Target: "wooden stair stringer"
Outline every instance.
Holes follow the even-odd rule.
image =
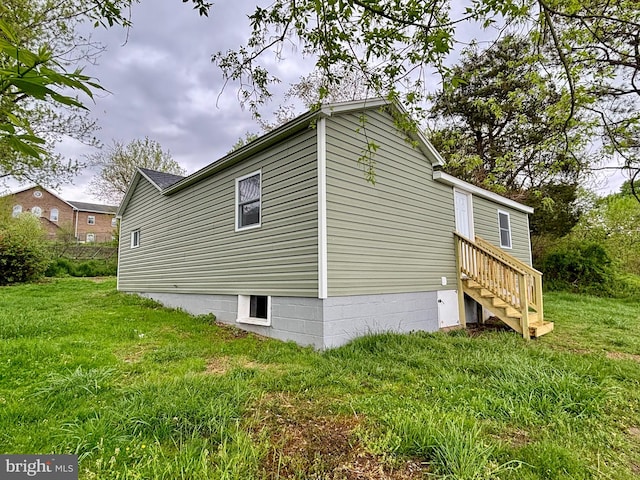
[[[504,307],[494,305],[493,299],[498,297],[492,296],[484,296],[480,294],[480,289],[472,287],[468,287],[464,281],[463,283],[463,291],[470,297],[482,306],[495,314],[500,320],[518,333],[522,334],[522,328],[520,324],[520,318],[507,315],[506,308],[513,309],[510,306]]]

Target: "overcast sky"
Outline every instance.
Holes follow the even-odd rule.
[[[124,143],[147,136],[159,142],[188,173],[192,173],[224,155],[245,131],[260,132],[259,127],[248,110],[242,109],[237,99],[235,85],[230,85],[223,91],[222,73],[211,61],[212,53],[236,48],[246,41],[249,24],[247,16],[256,5],[248,2],[216,2],[208,18],[199,16],[189,3],[183,3],[179,0],[148,0],[135,5],[132,14],[133,26],[128,32],[119,28],[91,30],[93,38],[103,43],[108,49],[99,57],[98,64],[85,67],[84,73],[96,78],[110,93],[101,95],[88,105],[100,128],[95,134],[106,146],[115,139]],[[103,203],[88,192],[88,183],[95,172],[86,168],[70,185],[64,185],[56,191],[65,199]],[[280,91],[307,73],[313,65],[298,60],[273,66],[284,81]],[[64,139],[57,150],[66,156],[80,160],[95,150],[70,139]],[[23,188],[13,183],[8,186],[13,191]]]
[[[91,30],[94,39],[101,41],[107,48],[96,65],[86,66],[85,73],[96,78],[111,93],[101,95],[89,106],[100,127],[96,135],[106,146],[115,139],[124,143],[147,136],[159,142],[190,174],[224,155],[245,131],[260,132],[248,109],[243,110],[236,96],[236,85],[230,85],[222,92],[223,82],[220,70],[211,62],[211,54],[221,50],[235,49],[246,41],[249,30],[248,14],[255,8],[255,3],[238,0],[234,2],[216,2],[208,18],[199,16],[188,3],[177,0],[148,0],[135,5],[132,14],[133,26],[128,32],[119,28]],[[277,90],[271,107],[275,110],[287,86],[310,72],[312,61],[301,61],[300,56],[291,52],[291,60],[270,65],[284,82]],[[56,191],[64,199],[103,203],[91,195],[87,184],[96,172],[87,168],[69,185],[65,185]],[[96,151],[67,138],[57,149],[67,157],[81,160]],[[623,179],[615,178],[601,192],[616,190]],[[23,188],[14,183],[9,185],[12,191]],[[459,35],[473,37],[468,28]]]

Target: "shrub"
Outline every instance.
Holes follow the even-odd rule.
[[[38,218],[30,214],[23,214],[16,218],[10,217],[0,217],[0,285],[32,281],[43,275],[50,261],[50,255],[46,245],[45,232]]]
[[[613,291],[616,275],[611,259],[602,245],[593,242],[578,240],[567,240],[546,252],[541,259],[539,267],[544,274],[545,284],[548,289],[555,290],[566,290],[583,293],[589,293],[599,295],[612,295]]]
[[[62,277],[66,276],[81,277],[110,276],[116,275],[117,271],[117,260],[90,260],[80,261],[61,257],[55,259],[44,274],[49,277]]]

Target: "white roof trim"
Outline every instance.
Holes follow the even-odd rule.
[[[138,168],[136,168],[137,172],[153,185],[159,192],[162,192],[162,188],[158,185],[146,174],[140,169]]]
[[[446,173],[441,171],[433,171],[433,179],[442,183],[453,186],[466,191],[478,196],[525,213],[530,214],[534,212],[533,208],[527,206],[471,184]]]

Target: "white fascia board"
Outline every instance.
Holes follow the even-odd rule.
[[[124,212],[136,188],[140,178],[146,178],[151,184],[157,188],[157,185],[149,180],[148,177],[144,176],[142,172],[137,168],[136,171],[128,187],[124,197],[116,213],[116,218],[121,219]]]
[[[476,186],[441,171],[433,171],[433,179],[440,182],[460,189],[471,193],[478,196],[525,213],[530,214],[534,213],[534,209],[530,207]]]
[[[408,115],[408,112],[399,103],[391,103],[383,98],[379,97],[371,99],[329,104],[321,108],[321,112],[327,116],[330,116],[335,113],[347,113],[356,111],[360,111],[377,107],[392,106],[398,110],[401,115]],[[426,137],[422,131],[418,128],[413,132],[406,132],[409,136],[418,141],[420,148],[431,161],[432,165],[437,165],[441,166],[446,163],[440,154]]]

